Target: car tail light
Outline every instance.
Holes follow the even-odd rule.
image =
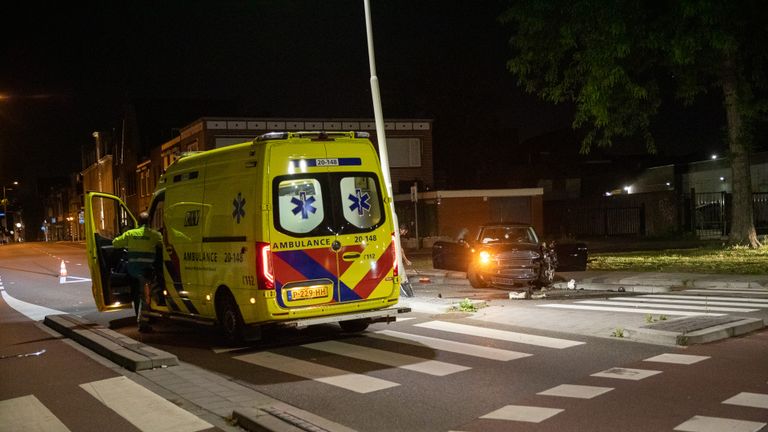
[[[256,247],[257,255],[256,260],[258,275],[257,277],[258,281],[258,288],[264,290],[270,290],[275,289],[274,278],[274,274],[272,260],[271,248],[269,243],[261,242],[257,242]]]
[[[399,275],[399,263],[397,259],[397,252],[396,248],[400,246],[396,243],[396,237],[394,232],[392,233],[391,234],[392,242],[393,248],[392,246],[393,264],[393,276],[396,277]]]

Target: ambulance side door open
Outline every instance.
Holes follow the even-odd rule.
[[[92,280],[92,292],[94,300],[99,311],[115,310],[131,307],[132,301],[130,293],[130,287],[126,271],[126,260],[122,250],[115,250],[112,245],[112,240],[124,232],[137,226],[137,222],[123,201],[113,195],[97,192],[87,192],[85,198],[84,209],[87,258]]]

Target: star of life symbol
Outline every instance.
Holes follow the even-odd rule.
[[[349,194],[348,199],[352,201],[352,205],[348,208],[352,211],[357,210],[358,215],[361,216],[364,214],[364,210],[370,212],[371,204],[369,203],[370,197],[368,193],[362,193],[361,189],[356,189],[356,195]]]
[[[314,196],[307,197],[305,192],[299,192],[299,198],[293,197],[290,202],[296,206],[291,212],[295,215],[301,213],[301,219],[308,219],[310,212],[314,214],[317,210],[312,204],[316,201]]]
[[[245,212],[244,207],[246,202],[245,198],[242,197],[241,193],[238,193],[236,198],[233,201],[233,205],[234,209],[232,213],[233,219],[234,217],[239,225],[241,218],[245,217]]]

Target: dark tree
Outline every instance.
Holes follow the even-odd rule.
[[[617,137],[641,138],[652,153],[656,147],[651,131],[654,118],[663,102],[673,95],[688,104],[695,103],[698,96],[715,90],[722,95],[733,186],[732,226],[729,243],[759,247],[753,221],[752,192],[749,160],[753,142],[752,129],[765,119],[767,109],[764,95],[768,83],[764,71],[768,58],[768,11],[760,1],[683,0],[659,2],[646,2],[638,0],[518,0],[500,18],[514,27],[511,44],[516,53],[507,65],[524,89],[554,103],[573,102],[576,108],[573,127],[587,129],[581,152],[588,152],[592,146],[610,146]]]

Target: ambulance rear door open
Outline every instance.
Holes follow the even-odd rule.
[[[126,262],[122,250],[115,250],[112,246],[112,240],[127,230],[137,227],[137,222],[123,201],[113,195],[97,192],[87,192],[85,198],[84,219],[87,254],[87,259],[91,274],[93,298],[99,311],[123,309],[131,306],[132,302],[129,283],[125,268]]]

